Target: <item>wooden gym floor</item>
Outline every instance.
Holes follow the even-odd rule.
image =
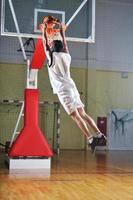
[[[94,156],[88,150],[87,152],[81,151],[61,151],[59,159],[55,156],[52,160],[52,167],[51,174],[49,177],[40,172],[37,174],[15,174],[11,175],[8,170],[5,166],[3,157],[3,153],[0,154],[0,199],[3,200],[133,200],[133,151],[105,151],[97,152]]]

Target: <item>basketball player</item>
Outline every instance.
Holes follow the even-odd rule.
[[[48,70],[50,81],[51,84],[53,89],[53,93],[57,94],[58,98],[65,110],[71,117],[76,123],[86,137],[88,142],[88,144],[91,148],[92,154],[95,150],[95,148],[98,144],[100,139],[102,138],[106,139],[106,137],[101,133],[93,119],[85,112],[84,105],[81,100],[80,97],[79,93],[75,84],[71,77],[70,72],[71,57],[68,48],[67,43],[65,37],[65,32],[67,28],[66,25],[62,24],[59,20],[51,16],[48,16],[44,18],[43,22],[44,23],[40,25],[41,32],[42,30],[42,36],[45,50],[48,61]],[[88,128],[89,127],[91,127],[94,131],[96,133],[96,137],[93,136],[90,132]],[[58,25],[57,29],[54,27]]]

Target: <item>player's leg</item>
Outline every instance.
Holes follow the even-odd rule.
[[[95,150],[95,148],[98,144],[100,139],[101,140],[103,137],[106,141],[106,136],[102,133],[101,133],[93,119],[88,115],[86,113],[83,107],[79,107],[81,108],[77,108],[77,110],[80,116],[87,124],[88,125],[94,130],[97,136],[98,137],[93,137],[93,135],[91,140],[88,140],[88,143],[91,147],[92,152],[96,151]]]
[[[79,114],[81,118],[85,120],[88,125],[93,129],[96,134],[97,134],[98,138],[100,138],[105,135],[102,133],[101,132],[97,126],[95,122],[85,111],[83,107],[79,107],[81,108],[77,108]]]
[[[87,126],[86,122],[82,119],[77,110],[76,110],[72,112],[70,116],[71,116],[71,117],[75,122],[84,134],[87,138],[92,136],[91,135],[91,134]]]
[[[86,136],[88,143],[88,145],[90,145],[92,153],[94,152],[95,148],[98,143],[98,139],[97,137],[93,137],[90,132],[85,121],[79,114],[78,110],[74,111],[71,115],[71,117],[75,122],[84,134]]]

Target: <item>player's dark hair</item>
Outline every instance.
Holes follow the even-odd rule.
[[[58,53],[63,51],[63,45],[62,41],[58,40],[54,40],[53,43],[53,49],[51,50],[49,50],[51,61],[50,65],[48,66],[51,67],[53,63],[53,52],[58,52]]]
[[[50,16],[45,16],[43,20],[44,22],[46,19],[47,23],[50,23],[54,21],[56,22],[60,22],[61,21],[53,16],[48,15]]]
[[[62,52],[63,48],[63,44],[61,40],[54,40],[53,43],[53,52]]]

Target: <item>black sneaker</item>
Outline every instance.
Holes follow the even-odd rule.
[[[90,144],[89,144],[91,148],[92,153],[94,153],[95,149],[95,148],[98,144],[99,138],[97,137],[93,137],[93,142]]]
[[[107,138],[102,132],[98,132],[97,138],[98,137],[100,139],[108,140],[107,139]],[[100,138],[99,136],[100,134]]]
[[[102,136],[99,138],[102,139],[107,140],[107,138],[103,133]]]
[[[98,142],[98,146],[106,146],[107,137],[103,134],[102,133],[101,137],[99,137],[97,136],[99,140]]]

